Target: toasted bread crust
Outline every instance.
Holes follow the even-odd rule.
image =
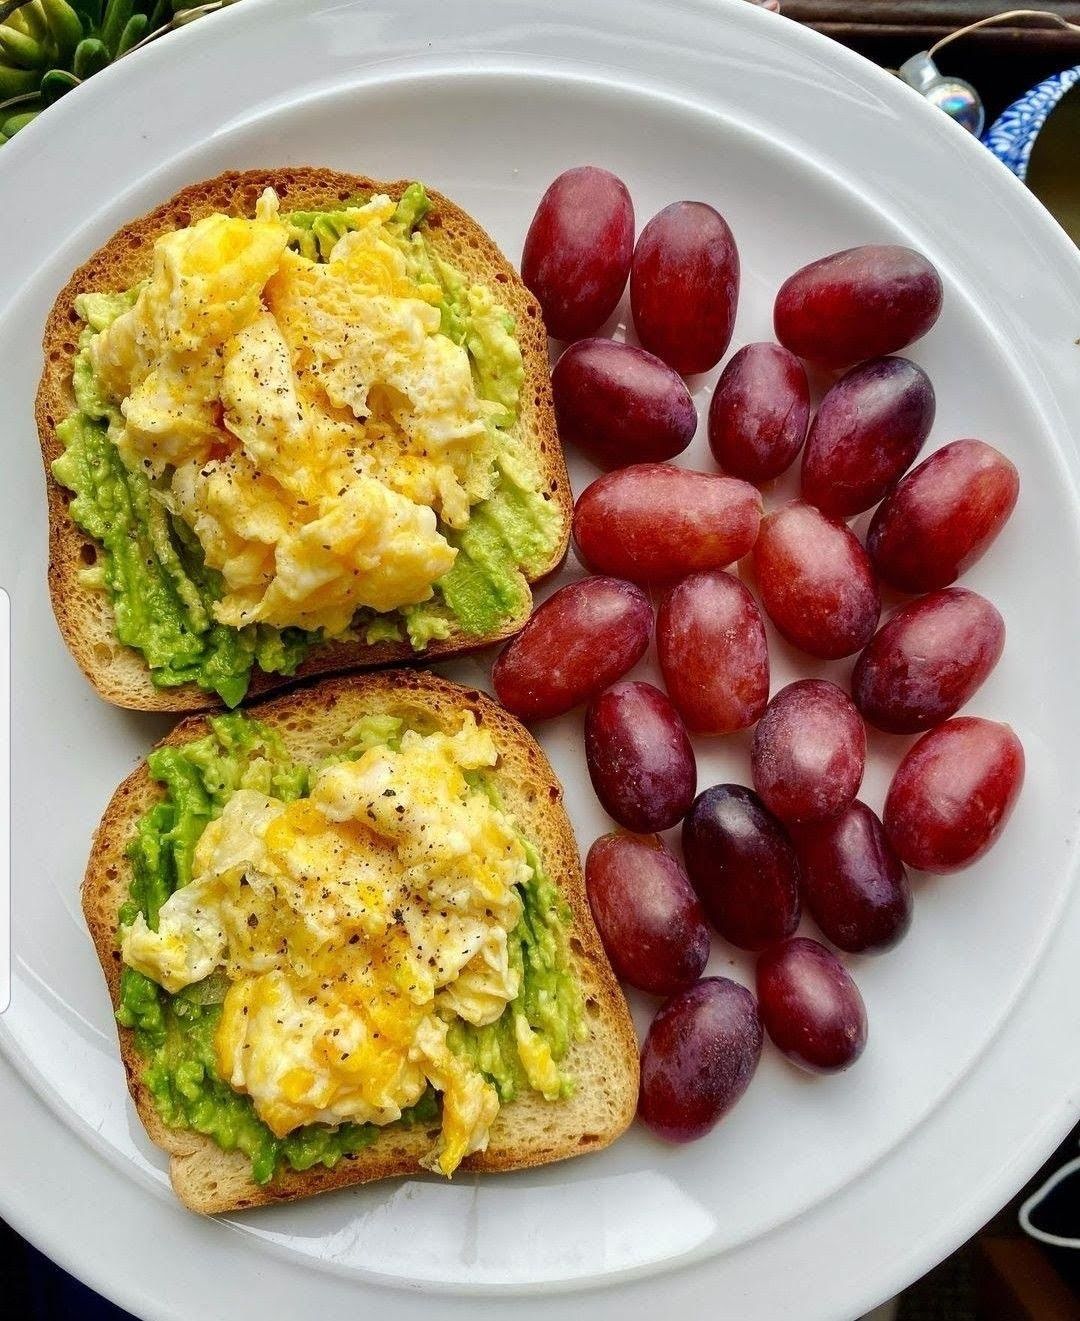
[[[274,186],[287,210],[329,208],[358,193],[381,192],[398,199],[409,181],[384,182],[308,166],[227,173],[184,189],[152,212],[124,226],[71,277],[54,304],[43,335],[44,370],[37,394],[35,414],[45,468],[49,513],[49,591],[60,630],[77,663],[103,698],[127,709],[184,712],[217,708],[218,698],[193,684],[169,689],[155,688],[141,654],[116,642],[111,604],[104,592],[84,585],[80,573],[97,555],[97,546],[73,522],[66,509],[71,495],[52,478],[51,464],[63,452],[55,427],[76,408],[71,377],[80,325],[73,303],[79,293],[127,289],[150,273],[154,241],[163,233],[187,225],[215,211],[251,216],[263,188]],[[563,513],[564,534],[549,559],[531,581],[539,581],[558,568],[566,554],[572,511],[572,495],[556,430],[549,379],[547,337],[539,305],[490,237],[470,216],[438,192],[428,190],[431,207],[424,231],[432,247],[471,278],[498,288],[498,296],[515,317],[525,371],[517,433],[533,454],[547,495]],[[253,672],[250,696],[261,696],[311,676],[404,662],[431,661],[481,648],[518,632],[529,615],[509,619],[497,634],[481,637],[457,631],[417,655],[407,642],[331,642],[317,647],[293,677]]]
[[[494,1125],[488,1149],[465,1159],[463,1170],[494,1171],[527,1168],[599,1149],[613,1141],[631,1121],[637,1104],[638,1047],[626,1002],[603,951],[586,898],[578,847],[562,802],[562,789],[541,749],[517,721],[485,695],[421,671],[400,669],[328,680],[253,707],[251,713],[277,731],[292,755],[309,759],[331,750],[361,715],[373,713],[420,714],[442,727],[468,709],[492,736],[500,753],[498,780],[507,811],[538,848],[549,873],[572,910],[571,956],[585,997],[587,1040],[573,1047],[564,1067],[578,1082],[572,1098],[551,1104],[531,1093],[504,1107]],[[353,1184],[417,1172],[419,1159],[432,1145],[434,1134],[430,1129],[387,1129],[372,1146],[328,1169],[283,1170],[267,1188],[251,1182],[249,1160],[240,1153],[225,1153],[209,1137],[164,1126],[141,1079],[142,1065],[131,1030],[120,1027],[120,1049],[133,1101],[150,1138],[171,1155],[170,1173],[177,1196],[194,1211],[214,1213],[295,1199]],[[97,830],[82,889],[83,910],[115,1007],[118,1003],[122,963],[116,946],[117,912],[128,891],[131,867],[124,853],[138,818],[163,794],[144,763],[118,787]],[[162,743],[181,745],[208,732],[205,717],[185,718]]]

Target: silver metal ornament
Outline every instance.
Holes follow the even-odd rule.
[[[926,99],[975,136],[981,136],[985,121],[985,111],[980,96],[974,87],[966,80],[942,74],[928,52],[921,52],[905,62],[899,70],[900,78]]]

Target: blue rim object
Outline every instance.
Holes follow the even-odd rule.
[[[982,139],[985,146],[1017,176],[1025,182],[1033,146],[1047,119],[1067,92],[1080,81],[1080,66],[1075,66],[1047,78],[1008,107],[989,128]]]

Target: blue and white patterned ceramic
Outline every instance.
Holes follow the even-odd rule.
[[[1006,109],[983,136],[983,143],[1021,180],[1025,180],[1033,146],[1047,119],[1065,94],[1080,81],[1080,66],[1076,66],[1047,78]]]

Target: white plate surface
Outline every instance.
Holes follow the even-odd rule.
[[[0,372],[8,433],[0,571],[13,600],[13,997],[0,1025],[0,1211],[70,1269],[144,1317],[335,1315],[374,1304],[388,1317],[471,1315],[478,1292],[516,1295],[515,1316],[559,1316],[576,1290],[595,1316],[636,1316],[710,1295],[723,1317],[850,1318],[924,1271],[1003,1203],[1074,1119],[1079,1012],[1071,974],[1080,921],[1073,889],[1080,754],[1077,471],[1080,261],[1060,230],[988,154],[896,82],[826,40],[735,0],[474,1],[450,5],[248,0],[95,78],[2,152]],[[1010,830],[989,858],[964,875],[918,881],[914,929],[894,953],[852,961],[870,1013],[871,1043],[857,1070],[839,1078],[808,1080],[769,1051],[743,1103],[708,1140],[673,1149],[634,1129],[607,1153],[527,1174],[441,1183],[419,1177],[211,1223],[183,1213],[169,1195],[163,1157],[147,1142],[126,1098],[107,999],[77,906],[90,833],[110,792],[166,723],[111,710],[93,696],[59,641],[44,588],[45,514],[31,411],[41,322],[69,270],[123,222],[186,183],[227,168],[296,162],[425,179],[469,208],[516,261],[535,200],[556,172],[587,159],[615,169],[632,189],[640,223],[673,198],[700,197],[721,207],[733,227],[743,256],[743,292],[733,345],[770,336],[770,301],[779,282],[802,262],[850,243],[902,239],[929,253],[947,281],[946,313],[914,354],[938,385],[938,415],[930,446],[974,434],[1002,448],[1022,468],[1023,502],[995,549],[964,581],[995,599],[1009,624],[1007,654],[970,709],[1014,724],[1028,749],[1028,784]],[[542,729],[583,845],[609,827],[587,784],[577,712]],[[747,740],[699,741],[700,784],[748,779]],[[876,808],[905,741],[880,736],[863,794]],[[797,673],[798,660],[773,637],[774,689]],[[748,980],[753,967],[717,945],[711,969]],[[486,658],[444,668],[472,683],[487,683]],[[711,467],[702,434],[682,462]],[[703,413],[713,376],[692,383]],[[575,459],[578,490],[596,471]],[[843,679],[845,665],[813,669]]]

